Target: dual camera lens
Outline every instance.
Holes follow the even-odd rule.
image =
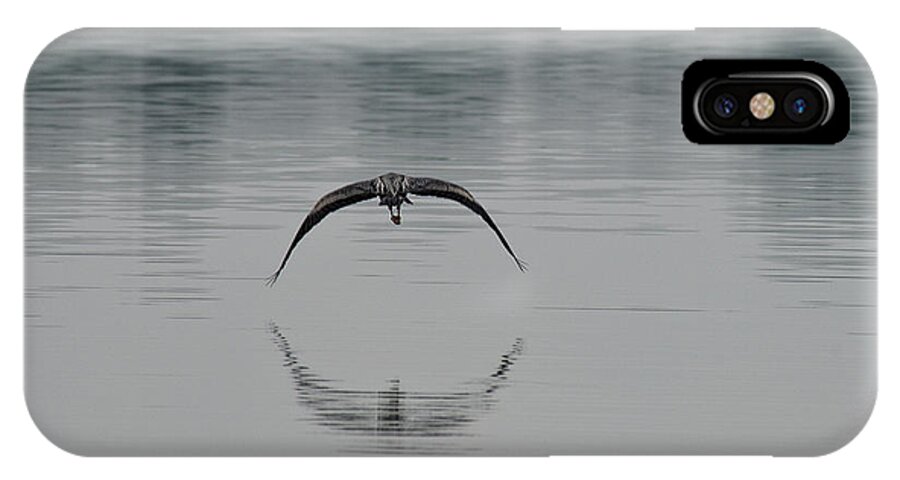
[[[815,94],[808,89],[803,88],[793,90],[786,94],[783,101],[783,114],[793,122],[804,123],[815,117],[818,110],[818,102]],[[757,120],[765,120],[773,116],[775,112],[774,107],[777,103],[770,93],[764,92],[758,92],[744,105]],[[732,119],[740,108],[736,96],[730,93],[722,93],[715,97],[712,103],[712,109],[720,119]]]
[[[718,96],[714,101],[714,111],[720,118],[727,119],[733,117],[737,109],[737,101],[733,95],[725,93]]]
[[[795,122],[801,123],[805,122],[809,119],[815,117],[819,109],[817,98],[812,91],[805,89],[798,89],[786,94],[784,101],[784,112],[789,119]]]

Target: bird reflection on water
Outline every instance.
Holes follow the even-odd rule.
[[[344,432],[363,435],[422,437],[442,437],[462,435],[461,428],[475,420],[478,414],[488,411],[496,401],[493,394],[506,383],[511,368],[523,352],[523,339],[517,338],[491,374],[458,391],[444,392],[417,392],[403,391],[399,379],[392,379],[384,390],[355,390],[332,387],[333,381],[316,375],[301,360],[277,324],[269,321],[268,327],[272,340],[283,356],[284,366],[291,374],[298,402],[311,408],[319,424]]]

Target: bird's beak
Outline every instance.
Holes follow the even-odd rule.
[[[391,221],[396,225],[400,225],[401,223],[401,217],[398,215],[392,215],[391,217]]]

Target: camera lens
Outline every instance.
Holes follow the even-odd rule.
[[[819,104],[818,97],[809,89],[802,88],[791,91],[785,96],[784,103],[784,110],[787,117],[792,121],[798,123],[811,123],[819,116]]]
[[[800,97],[793,101],[791,105],[792,110],[795,115],[802,116],[806,112],[808,108],[808,104],[805,98]]]
[[[738,105],[735,97],[729,94],[721,94],[714,100],[713,107],[716,114],[722,118],[731,118],[735,113]]]

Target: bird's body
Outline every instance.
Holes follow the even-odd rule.
[[[379,205],[383,205],[388,206],[391,216],[391,221],[396,225],[400,225],[401,221],[400,212],[401,205],[405,203],[412,204],[412,202],[407,196],[410,192],[410,186],[408,178],[404,175],[393,173],[388,173],[378,177],[373,180],[376,193],[379,197]],[[394,208],[396,208],[396,214],[394,214]]]
[[[279,277],[294,249],[303,237],[329,214],[341,208],[360,202],[378,197],[380,205],[387,206],[391,215],[390,219],[396,225],[400,225],[401,221],[400,211],[403,204],[413,204],[408,195],[430,196],[449,199],[462,204],[481,217],[495,233],[508,253],[512,256],[520,270],[524,271],[526,264],[517,257],[497,226],[487,212],[475,199],[473,195],[461,186],[441,180],[423,177],[414,177],[393,173],[388,173],[375,178],[349,184],[325,195],[318,201],[302,222],[277,271],[267,279],[267,284],[272,285]]]

